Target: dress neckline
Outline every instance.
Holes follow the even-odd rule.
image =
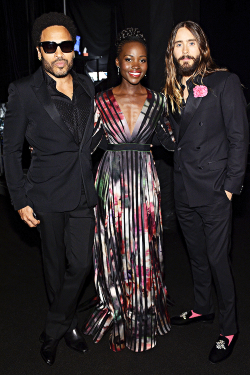
[[[128,133],[130,136],[131,139],[133,135],[136,128],[137,129],[138,122],[140,122],[140,118],[142,114],[144,111],[144,107],[145,107],[147,102],[150,95],[150,90],[146,88],[145,88],[147,92],[147,96],[142,107],[137,119],[134,125],[132,133],[130,131],[128,123],[124,114],[113,92],[113,88],[112,88],[108,90],[109,92],[109,96],[112,97],[112,101],[116,103],[116,106],[119,110],[118,114],[123,114],[122,119],[126,125]]]

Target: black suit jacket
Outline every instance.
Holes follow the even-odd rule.
[[[6,178],[9,190],[14,207],[17,210],[29,205],[38,211],[49,212],[60,212],[72,210],[77,207],[80,200],[82,180],[89,208],[95,206],[97,201],[93,178],[90,147],[94,123],[93,117],[94,111],[94,88],[90,78],[78,74],[80,84],[91,98],[91,110],[80,147],[75,141],[73,136],[61,118],[55,106],[52,101],[43,77],[42,68],[39,68],[34,74],[10,84],[4,131],[4,161]],[[21,163],[23,143],[25,137],[33,149],[30,167],[26,176],[24,176]]]
[[[177,149],[174,156],[174,163],[175,199],[187,203],[192,207],[205,205],[214,203],[216,199],[221,199],[225,190],[238,195],[241,191],[246,167],[249,138],[246,111],[246,104],[239,79],[235,74],[221,71],[205,77],[202,82],[199,77],[195,82],[208,87],[208,94],[202,98],[195,98],[193,92],[193,86],[191,82],[189,96],[183,114],[170,113],[170,121],[177,144]]]

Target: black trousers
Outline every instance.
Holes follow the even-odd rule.
[[[36,212],[37,218],[41,221],[39,228],[41,238],[43,262],[45,279],[46,286],[50,307],[46,320],[45,331],[48,335],[56,339],[60,339],[67,331],[75,328],[77,324],[77,318],[75,313],[79,296],[84,284],[84,282],[90,271],[92,264],[92,251],[94,232],[94,217],[93,208],[88,208],[85,195],[82,195],[78,207],[71,212],[53,213]]]
[[[199,207],[189,207],[187,204],[176,201],[176,211],[185,239],[190,259],[194,284],[194,297],[195,303],[193,309],[196,313],[203,314],[208,314],[213,312],[214,310],[211,292],[212,284],[212,277],[215,284],[219,306],[219,311],[220,333],[223,335],[231,335],[236,333],[237,329],[234,284],[230,264],[229,255],[231,239],[232,205],[227,196],[222,194],[222,199],[210,205]]]

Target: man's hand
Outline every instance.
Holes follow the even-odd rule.
[[[27,206],[19,210],[18,211],[18,212],[21,218],[25,223],[29,225],[29,227],[36,227],[39,223],[40,225],[40,220],[36,220],[33,215],[33,209],[29,206]]]
[[[225,190],[225,192],[227,196],[227,198],[231,201],[232,200],[232,196],[233,194]]]

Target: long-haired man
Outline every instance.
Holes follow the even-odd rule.
[[[177,143],[177,149],[175,153],[174,174],[176,212],[185,238],[190,259],[194,284],[194,304],[191,310],[171,319],[172,325],[181,325],[199,322],[212,322],[214,318],[214,310],[211,292],[212,278],[215,284],[218,299],[219,309],[220,335],[209,355],[209,359],[213,364],[223,360],[231,354],[237,337],[238,328],[236,319],[235,294],[229,259],[232,207],[232,195],[241,193],[246,166],[248,143],[248,124],[246,114],[246,105],[240,82],[236,75],[217,67],[211,57],[207,38],[199,25],[191,21],[180,22],[173,30],[166,50],[166,78],[165,93],[168,98],[170,123]]]

